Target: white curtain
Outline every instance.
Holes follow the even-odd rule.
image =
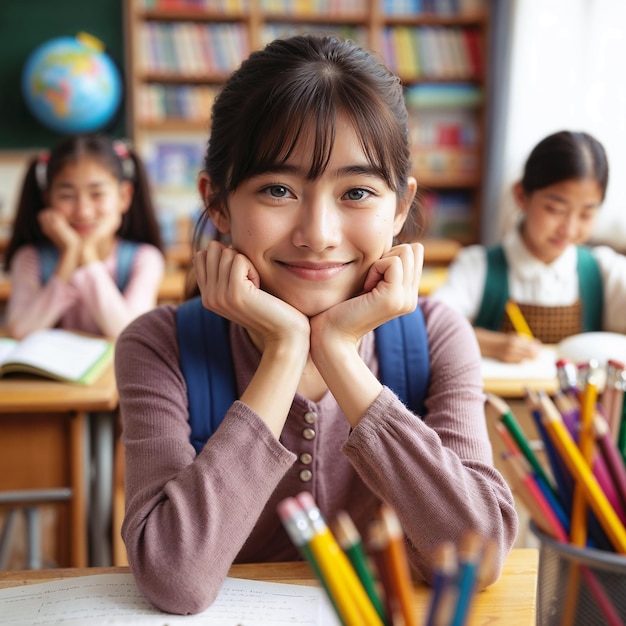
[[[484,207],[484,223],[493,225],[482,230],[485,243],[496,242],[513,222],[514,209],[509,188],[521,175],[523,164],[533,146],[546,135],[559,130],[582,130],[590,133],[602,142],[608,154],[610,172],[607,196],[599,215],[594,241],[607,243],[622,251],[626,251],[626,0],[512,0],[510,9],[510,58],[508,70],[499,87],[509,90],[503,106],[500,137],[494,137],[501,170],[496,186],[499,191],[496,201]]]

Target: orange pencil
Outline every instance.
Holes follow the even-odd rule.
[[[385,557],[390,575],[391,590],[397,599],[402,612],[405,626],[417,626],[417,621],[413,611],[412,602],[412,585],[409,565],[404,542],[404,534],[396,513],[389,506],[382,504],[380,511],[380,519],[388,537],[388,543],[385,552]]]

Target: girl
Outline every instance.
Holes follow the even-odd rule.
[[[38,329],[56,327],[83,331],[115,338],[131,320],[153,307],[164,270],[164,260],[159,232],[144,170],[139,159],[121,143],[100,135],[67,137],[49,152],[32,161],[25,176],[12,236],[6,254],[5,268],[11,271],[12,293],[7,309],[7,325],[11,335],[19,339]]]
[[[544,138],[532,151],[526,162],[522,179],[513,186],[513,195],[522,217],[518,226],[507,234],[501,246],[490,248],[471,246],[462,250],[449,268],[447,283],[430,296],[457,310],[473,323],[482,355],[510,362],[517,362],[536,356],[540,342],[557,343],[565,337],[587,331],[626,332],[623,312],[626,301],[626,258],[605,246],[589,249],[583,245],[592,235],[599,209],[604,199],[608,182],[608,161],[603,147],[595,138],[583,132],[561,131]],[[534,339],[515,334],[504,306],[509,298],[517,303],[532,332]]]
[[[469,323],[441,304],[423,301],[417,309],[425,320],[425,342],[430,373],[424,411],[415,415],[378,379],[379,361],[373,328],[416,309],[423,248],[413,241],[419,228],[415,179],[411,176],[406,113],[400,82],[375,57],[352,43],[333,38],[300,36],[276,41],[250,56],[228,81],[213,106],[211,134],[199,188],[206,210],[220,237],[195,255],[194,266],[203,306],[230,321],[226,335],[235,373],[237,399],[227,406],[213,435],[195,448],[191,439],[187,375],[176,323],[183,307],[160,307],[134,321],[117,341],[116,364],[126,457],[126,513],[122,531],[131,568],[141,589],[156,606],[173,613],[197,613],[213,601],[233,562],[292,561],[300,556],[282,527],[276,509],[282,499],[308,489],[330,521],[340,509],[347,510],[363,533],[384,501],[396,509],[407,533],[411,562],[421,578],[432,581],[431,551],[443,539],[458,540],[469,527],[497,542],[496,578],[518,530],[511,492],[494,466],[485,423],[479,352]],[[210,358],[217,341],[195,339]]]

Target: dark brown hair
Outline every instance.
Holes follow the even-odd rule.
[[[530,194],[535,191],[566,180],[589,178],[596,180],[600,187],[603,200],[607,189],[609,170],[607,157],[603,146],[597,139],[584,132],[560,131],[546,137],[537,144],[531,152],[525,164],[521,185],[525,193]]]
[[[141,161],[133,151],[120,142],[115,142],[103,135],[79,135],[66,138],[54,146],[49,155],[36,157],[30,163],[25,174],[16,212],[12,233],[5,255],[5,269],[9,271],[12,258],[19,248],[27,244],[39,245],[50,242],[40,228],[36,215],[46,206],[44,194],[60,171],[69,163],[75,163],[84,158],[92,158],[104,167],[120,182],[127,180],[133,184],[132,200],[128,211],[124,214],[117,235],[126,240],[152,244],[162,251],[163,247],[146,173]]]
[[[408,138],[407,112],[400,82],[374,55],[350,41],[328,36],[302,36],[274,41],[261,50],[252,53],[229,78],[213,105],[210,136],[204,166],[212,184],[213,195],[208,202],[227,206],[228,195],[245,180],[286,161],[304,132],[315,129],[314,144],[308,178],[314,179],[322,174],[329,160],[335,137],[337,115],[344,114],[350,119],[359,135],[363,149],[370,164],[401,198],[407,191],[407,181],[412,172]],[[395,241],[408,242],[417,240],[423,225],[415,197],[405,224]],[[205,209],[197,225],[194,238],[196,249],[210,217]]]

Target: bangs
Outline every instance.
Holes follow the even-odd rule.
[[[392,190],[396,191],[399,183],[392,174],[393,155],[389,154],[389,145],[399,143],[388,141],[399,134],[397,121],[385,106],[381,106],[380,100],[374,97],[370,98],[367,90],[350,88],[345,81],[339,86],[335,83],[340,77],[330,70],[325,72],[304,73],[295,81],[287,81],[276,86],[269,97],[274,106],[268,107],[267,101],[249,109],[260,113],[252,116],[242,125],[246,127],[241,135],[244,139],[243,153],[244,157],[235,162],[228,183],[228,190],[233,192],[244,180],[271,170],[286,163],[297,146],[303,142],[310,147],[310,166],[305,176],[311,180],[317,179],[325,170],[329,162],[336,135],[337,118],[344,114],[353,126],[369,165],[381,176]]]

